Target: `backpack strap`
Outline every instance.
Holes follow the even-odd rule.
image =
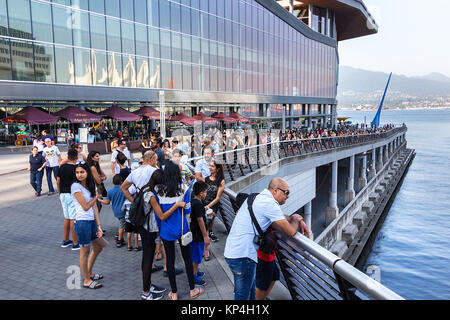
[[[252,207],[254,201],[258,193],[253,193],[248,196],[247,201],[248,208],[252,221],[258,232],[261,237],[264,233],[261,228],[254,214]]]

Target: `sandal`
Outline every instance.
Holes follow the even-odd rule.
[[[101,273],[99,274],[94,274],[93,278],[91,275],[90,279],[94,281],[97,281],[103,279],[103,275]]]
[[[178,296],[177,299],[174,299],[173,297],[174,293],[173,292],[169,292],[168,294],[168,298],[171,300],[178,300]]]
[[[139,247],[135,247],[134,250],[135,251],[137,252],[141,250],[142,249],[138,246]]]
[[[201,287],[196,287],[194,290],[194,295],[190,294],[191,299],[194,299],[198,297],[204,293],[205,291],[205,289]]]
[[[133,247],[128,247],[127,249],[128,251],[132,251],[133,249]]]
[[[88,285],[83,285],[84,288],[93,289],[97,289],[102,287],[103,285],[97,282],[98,281],[93,281]]]
[[[204,256],[204,260],[206,261],[210,261],[211,259],[210,255],[206,256]]]

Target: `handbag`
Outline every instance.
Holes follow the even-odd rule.
[[[183,224],[184,207],[182,210],[182,221],[181,219],[182,229],[181,243],[184,247],[185,246],[189,245],[192,241],[193,240],[193,236],[191,231],[189,231],[185,234],[183,234],[183,228],[184,222]]]

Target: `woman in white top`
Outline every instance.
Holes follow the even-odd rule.
[[[75,172],[75,180],[71,187],[71,192],[74,198],[74,203],[76,210],[75,230],[79,239],[80,251],[80,266],[83,276],[83,284],[84,288],[95,289],[101,288],[102,284],[96,282],[104,277],[100,274],[92,274],[92,269],[98,255],[102,250],[103,247],[100,240],[103,235],[98,209],[96,204],[97,198],[95,187],[91,171],[85,163],[76,165]],[[89,249],[92,243],[92,251]]]

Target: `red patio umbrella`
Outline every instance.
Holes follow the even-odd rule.
[[[112,105],[111,107],[105,110],[98,113],[99,115],[106,116],[112,118],[117,121],[140,121],[141,117],[131,112],[127,111],[116,105]]]
[[[218,122],[218,120],[214,118],[207,116],[204,113],[200,112],[199,113],[192,117],[192,118],[200,121],[205,123],[206,124],[214,124]]]
[[[21,110],[7,117],[2,119],[2,123],[21,123],[29,125],[44,124],[55,123],[59,121],[58,117],[48,113],[42,111],[37,108],[31,106],[27,106]]]
[[[223,113],[219,113],[217,114],[212,116],[212,117],[224,122],[229,123],[234,123],[238,121],[237,119],[226,115]]]
[[[232,117],[236,119],[240,122],[247,122],[251,121],[247,118],[241,115],[236,112],[232,112],[234,113],[230,114],[230,117]]]
[[[170,120],[173,121],[178,121],[183,123],[187,125],[192,125],[196,122],[194,121],[198,121],[199,120],[190,117],[181,112],[177,115],[171,117]]]
[[[75,106],[69,106],[64,109],[54,113],[54,115],[68,120],[69,122],[74,123],[85,123],[98,122],[103,121],[101,117],[95,114],[79,108]]]
[[[149,119],[156,120],[160,120],[160,112],[156,110],[149,106],[144,106],[139,109],[139,110],[132,112],[135,114],[140,116],[144,116],[148,118]],[[165,114],[165,119],[169,121],[170,117],[168,114]]]

